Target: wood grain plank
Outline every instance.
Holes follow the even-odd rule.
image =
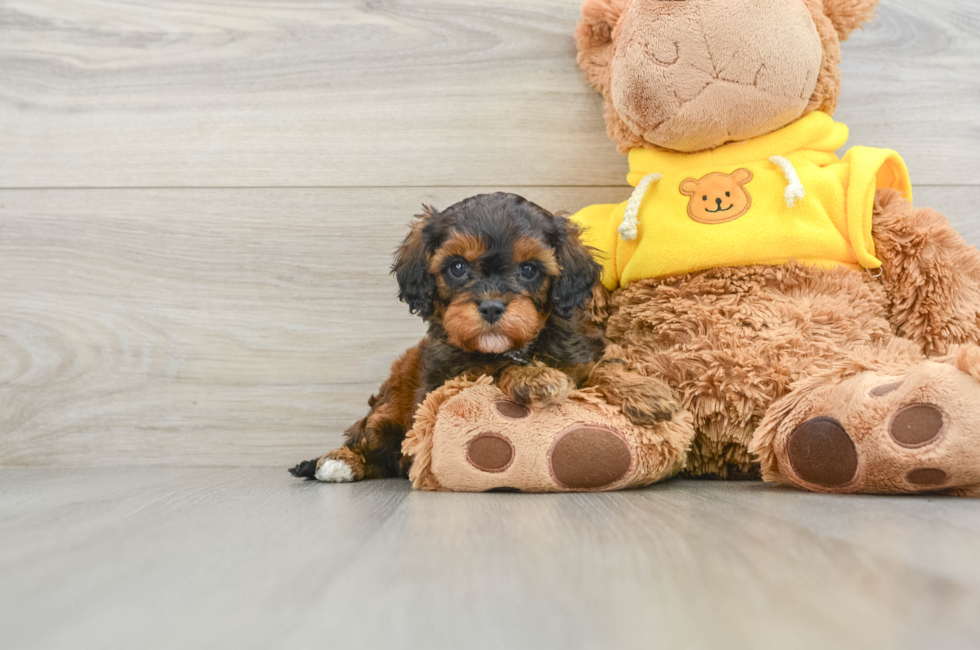
[[[396,298],[397,286],[388,273],[392,254],[423,200],[444,208],[479,189],[262,190],[0,191],[0,446],[0,464],[68,464],[172,463],[224,465],[283,464],[316,454],[339,443],[342,431],[365,414],[367,398],[380,386],[392,361],[421,337],[423,326]],[[521,192],[554,209],[623,199],[629,188],[541,188]]]
[[[0,187],[32,187],[616,185],[623,181],[625,162],[605,136],[599,99],[586,85],[575,65],[572,32],[578,14],[579,0],[472,0],[280,2],[265,0],[3,0],[0,4]],[[852,143],[897,148],[907,159],[917,183],[980,185],[980,116],[975,109],[980,90],[980,5],[953,0],[884,0],[879,20],[845,44],[844,88],[839,117],[852,126]]]
[[[95,469],[0,468],[0,622],[7,644],[20,649],[103,648],[280,648],[344,647],[455,649],[733,648],[974,648],[980,628],[980,570],[974,541],[980,530],[980,513],[969,500],[815,495],[759,484],[674,481],[651,489],[611,494],[543,495],[409,493],[406,481],[380,481],[351,485],[327,485],[297,481],[275,469],[127,468]]]
[[[930,207],[944,214],[967,242],[980,248],[980,193],[976,187],[959,187],[941,186],[937,187],[923,186],[916,186],[912,189],[915,208]]]

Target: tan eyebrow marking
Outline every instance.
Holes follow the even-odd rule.
[[[561,270],[558,264],[553,250],[537,238],[526,236],[522,236],[514,243],[513,252],[513,258],[515,263],[520,263],[530,261],[537,261],[541,263],[546,273],[551,276],[560,276]]]
[[[429,270],[431,274],[435,275],[441,272],[445,260],[455,256],[462,257],[471,263],[480,258],[486,251],[485,243],[479,237],[468,234],[454,233],[436,252],[431,259]]]

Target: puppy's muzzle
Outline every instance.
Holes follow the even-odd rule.
[[[493,324],[499,321],[505,312],[507,307],[502,301],[496,300],[486,300],[479,303],[478,310],[485,322]]]

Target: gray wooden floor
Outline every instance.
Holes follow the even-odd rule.
[[[972,500],[820,496],[762,485],[679,481],[640,491],[595,495],[432,494],[410,492],[407,482],[395,480],[333,486],[289,480],[281,469],[149,468],[97,469],[0,468],[0,629],[8,649],[421,648],[440,649],[753,648],[976,648],[980,642],[980,504]]]

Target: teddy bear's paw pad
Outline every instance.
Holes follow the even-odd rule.
[[[494,407],[499,415],[509,420],[519,420],[527,418],[531,415],[531,411],[526,407],[510,400],[499,400],[494,403]]]
[[[945,471],[935,468],[921,468],[910,471],[906,476],[906,480],[912,485],[917,487],[940,488],[948,482],[948,476]]]
[[[942,411],[938,408],[930,404],[913,404],[900,409],[892,418],[889,428],[890,435],[899,445],[909,448],[918,448],[929,444],[941,437],[945,430],[945,423]]]
[[[553,476],[557,483],[566,489],[585,490],[594,490],[609,486],[626,476],[633,466],[633,457],[630,447],[621,435],[609,429],[591,426],[580,426],[571,429],[560,435],[553,444],[549,457],[549,462]]]
[[[884,397],[894,392],[903,386],[905,382],[904,380],[898,380],[896,381],[892,381],[873,387],[870,392],[870,395],[877,398]]]
[[[483,433],[472,439],[468,444],[466,458],[470,465],[484,472],[493,473],[503,472],[511,466],[515,457],[514,445],[503,435],[496,433]]]
[[[841,423],[831,417],[817,417],[801,424],[790,435],[786,450],[794,472],[803,480],[811,484],[827,488],[838,488],[846,485],[854,480],[858,469],[858,457],[855,445]]]

